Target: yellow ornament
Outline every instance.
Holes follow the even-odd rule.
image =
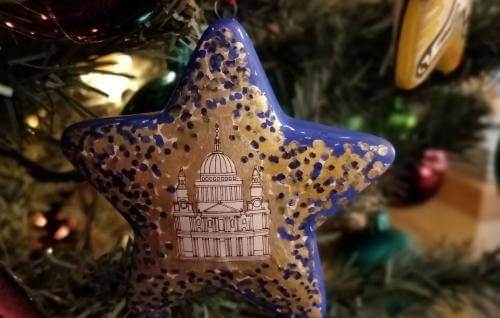
[[[472,4],[472,0],[408,0],[400,31],[396,65],[396,83],[399,88],[410,89],[414,88],[423,82],[434,68],[446,74],[456,69],[460,64],[465,46],[465,41]]]

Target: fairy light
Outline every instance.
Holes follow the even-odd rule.
[[[47,114],[48,114],[46,109],[45,108],[41,108],[37,111],[37,115],[41,118],[43,118],[47,116]]]
[[[117,105],[121,103],[124,92],[130,87],[131,79],[123,76],[111,74],[107,74],[95,72],[90,72],[90,73],[79,76],[83,82],[102,91],[108,95],[108,100]],[[129,74],[133,69],[133,60],[129,55],[121,54],[114,54],[107,60],[111,59],[115,63],[102,69],[104,69],[111,72]]]
[[[54,239],[58,240],[62,240],[67,237],[70,233],[70,229],[68,226],[64,225],[62,225],[62,226],[58,228],[56,232],[54,234]]]
[[[8,21],[7,20],[4,24],[8,27],[10,28],[14,28],[14,24],[12,22]]]
[[[165,84],[169,84],[175,81],[176,77],[177,76],[175,72],[171,71],[169,71],[163,78],[163,80]]]
[[[48,222],[44,215],[41,213],[39,212],[34,215],[33,224],[37,227],[42,228],[46,226]]]
[[[37,128],[39,125],[39,119],[37,115],[30,115],[26,117],[25,120],[26,125],[30,127],[31,128]]]

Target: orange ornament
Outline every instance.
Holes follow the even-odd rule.
[[[460,65],[465,46],[468,23],[472,5],[472,0],[408,0],[401,27],[396,62],[396,85],[403,89],[412,89],[421,84],[435,68],[445,74],[452,72]]]

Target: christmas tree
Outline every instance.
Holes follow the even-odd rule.
[[[419,204],[435,195],[443,181],[447,156],[467,157],[491,126],[484,119],[492,111],[480,85],[491,76],[500,64],[500,4],[493,0],[475,0],[468,18],[468,33],[460,66],[447,74],[433,72],[412,90],[403,90],[395,84],[396,63],[403,19],[412,1],[265,1],[153,0],[133,2],[123,0],[65,4],[54,1],[39,2],[27,0],[0,2],[1,46],[0,103],[5,111],[0,121],[0,294],[13,301],[20,298],[18,306],[5,305],[0,299],[0,317],[132,317],[125,300],[130,287],[125,283],[131,269],[134,234],[130,226],[69,161],[63,155],[59,143],[66,127],[83,120],[159,111],[167,105],[182,78],[191,54],[203,32],[219,16],[236,17],[248,31],[279,101],[288,114],[296,118],[373,134],[389,140],[397,151],[397,160],[382,178],[347,205],[319,230],[318,240],[328,299],[326,313],[330,317],[441,317],[445,308],[458,313],[470,307],[484,316],[495,316],[500,295],[500,247],[476,256],[467,244],[421,247],[406,233],[391,226],[388,211],[393,206]],[[232,293],[208,288],[194,297],[155,313],[155,317],[272,317],[274,313]],[[252,175],[252,199],[263,189],[257,168]],[[220,157],[217,134],[214,150]],[[11,282],[10,275],[20,278]]]

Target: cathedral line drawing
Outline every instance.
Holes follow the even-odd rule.
[[[181,167],[179,172],[174,204],[172,209],[176,230],[179,256],[184,259],[207,258],[217,261],[239,261],[260,259],[269,256],[270,252],[269,241],[269,231],[270,215],[269,202],[265,200],[261,176],[259,171],[254,167],[248,190],[250,200],[245,202],[244,192],[244,181],[238,175],[233,160],[222,151],[219,133],[219,126],[215,125],[214,150],[207,155],[200,167],[198,180],[194,183],[195,190],[194,201],[189,199],[186,176]]]

